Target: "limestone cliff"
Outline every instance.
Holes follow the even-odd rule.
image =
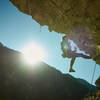
[[[100,44],[100,0],[10,0],[19,10],[27,14],[31,15],[33,19],[37,21],[40,25],[46,25],[48,26],[50,31],[54,30],[55,31],[59,33],[69,33],[71,29],[72,29],[76,26],[81,25],[88,27],[92,34],[98,44]]]
[[[86,52],[91,55],[91,54],[94,55],[98,54],[98,52],[99,51],[100,53],[100,49],[97,51],[96,50],[98,49],[98,45],[100,47],[100,0],[10,0],[20,11],[26,14],[31,15],[33,19],[37,21],[41,26],[46,25],[47,25],[50,31],[54,30],[55,31],[59,33],[63,33],[66,34],[70,33],[71,34],[74,29],[76,32],[76,28],[81,26],[82,27],[87,29],[87,31],[85,34],[84,29],[82,33],[84,35],[88,34],[88,39],[83,41],[87,41],[87,43],[86,44],[88,48],[85,47],[85,49],[80,47],[81,46],[83,46],[80,44],[78,45],[81,50],[85,51]],[[76,41],[79,40],[79,37],[77,32],[74,37],[73,35],[71,38],[76,44],[81,43],[81,42],[76,43],[78,42]],[[87,50],[91,50],[92,51],[90,47],[89,49],[89,44],[91,44],[95,50],[96,51],[94,52],[90,52]],[[92,44],[88,42],[89,40],[89,38],[92,38],[94,42],[92,42]],[[100,61],[95,61],[99,64],[100,64]],[[87,44],[88,43],[88,46]]]

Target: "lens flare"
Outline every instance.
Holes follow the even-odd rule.
[[[23,48],[23,50],[22,51],[25,62],[26,62],[33,65],[34,64],[35,64],[43,60],[45,56],[45,54],[43,48],[42,48],[37,44],[31,43],[27,45]]]

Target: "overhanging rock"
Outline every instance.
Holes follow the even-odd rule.
[[[92,38],[94,42],[93,44],[95,49],[98,44],[100,47],[100,0],[10,0],[20,11],[26,14],[31,15],[33,19],[37,21],[41,26],[46,25],[47,25],[50,31],[54,30],[55,31],[59,33],[63,33],[66,34],[71,33],[72,30],[75,30],[75,28],[80,27],[80,26],[84,28],[85,26],[88,31],[87,34],[91,35]],[[77,41],[74,40],[76,39],[71,39],[76,43],[77,45]],[[76,32],[76,36],[78,35]],[[84,34],[84,33],[85,32],[81,33]]]
[[[69,33],[71,29],[75,28],[74,27],[82,25],[88,28],[92,31],[91,32],[96,42],[100,44],[100,11],[100,0],[10,0],[18,9],[24,13],[31,15],[33,19],[37,21],[40,25],[46,25],[48,26],[50,31],[54,30],[55,31],[59,33]]]

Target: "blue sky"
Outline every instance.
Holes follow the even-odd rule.
[[[69,73],[68,70],[69,70],[70,59],[63,59],[61,56],[62,52],[61,49],[61,45],[60,45],[62,34],[57,34],[57,33],[53,31],[54,32],[49,32],[48,27],[46,26],[42,26],[40,30],[40,26],[34,19],[33,21],[32,17],[25,14],[21,12],[15,7],[7,0],[0,0],[0,42],[2,42],[2,43],[10,48],[20,51],[23,46],[29,42],[33,41],[40,45],[44,48],[48,55],[48,57],[44,59],[44,63],[45,62],[50,65],[55,67],[55,68],[59,70],[63,73]],[[93,60],[89,60],[81,58],[77,58],[74,65],[74,69],[77,71],[74,73],[70,73],[70,74],[78,78],[81,78],[86,80],[89,82],[91,82],[93,72],[95,63]],[[98,64],[96,67],[96,71],[94,79],[94,82],[100,75],[100,67]]]

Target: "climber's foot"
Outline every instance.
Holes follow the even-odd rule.
[[[69,72],[75,72],[75,70],[74,69],[70,69]]]

